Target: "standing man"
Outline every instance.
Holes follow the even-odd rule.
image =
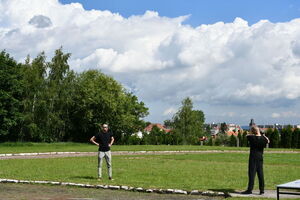
[[[90,140],[93,143],[98,146],[99,146],[98,155],[98,179],[101,179],[102,177],[102,164],[103,158],[105,158],[108,170],[109,180],[113,180],[112,177],[112,170],[111,157],[111,153],[110,148],[114,142],[114,138],[112,133],[109,131],[107,123],[102,125],[102,130],[101,130],[94,135]]]
[[[254,123],[252,124],[250,123],[251,127],[250,132],[252,134],[248,134],[247,137],[248,140],[250,145],[250,153],[248,167],[248,189],[245,191],[241,193],[244,194],[252,194],[253,187],[254,185],[254,181],[256,173],[257,173],[259,181],[259,185],[260,195],[264,194],[264,185],[263,164],[263,151],[266,146],[266,144],[270,142],[268,138],[263,134],[262,136],[259,129]],[[251,122],[253,122],[252,119]]]

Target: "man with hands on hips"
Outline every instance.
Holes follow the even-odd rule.
[[[110,147],[112,146],[114,142],[114,138],[112,133],[109,131],[108,126],[107,124],[103,124],[102,127],[102,129],[95,134],[90,140],[93,143],[98,146],[99,146],[98,153],[98,179],[100,179],[101,181],[102,175],[102,164],[103,158],[105,158],[108,170],[109,180],[113,180],[112,177],[112,166],[111,159],[112,161]]]

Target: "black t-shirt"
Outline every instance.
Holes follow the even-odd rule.
[[[101,131],[99,132],[98,133],[94,135],[96,139],[95,139],[98,144],[99,142],[99,151],[105,152],[110,150],[110,147],[108,146],[111,141],[111,140],[113,136],[113,134],[109,131],[105,133]]]
[[[263,158],[263,151],[266,146],[267,142],[267,139],[263,136],[248,135],[247,138],[250,144],[250,158],[252,158],[262,160]]]

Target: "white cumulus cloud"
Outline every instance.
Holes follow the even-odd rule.
[[[237,17],[232,23],[225,23],[221,22],[193,27],[181,23],[189,16],[179,16],[175,18],[162,17],[156,11],[148,11],[144,14],[125,18],[119,14],[108,11],[94,10],[87,11],[78,3],[62,5],[58,0],[0,0],[0,49],[4,49],[20,62],[29,54],[35,57],[40,51],[45,51],[47,56],[51,57],[55,49],[63,46],[65,51],[73,54],[70,60],[71,68],[79,72],[88,69],[99,69],[115,77],[126,86],[131,86],[137,96],[145,102],[161,102],[165,107],[178,107],[183,98],[190,96],[196,105],[206,104],[211,106],[244,105],[277,106],[282,107],[299,102],[300,92],[300,19],[295,19],[289,22],[281,23],[272,23],[267,20],[262,20],[250,26],[245,20]],[[170,108],[161,112],[161,116],[176,112]],[[275,118],[279,118],[282,114],[275,112],[268,114]],[[234,111],[228,111],[230,117],[235,117]]]

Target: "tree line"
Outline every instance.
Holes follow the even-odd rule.
[[[64,141],[85,142],[98,130],[99,124],[108,123],[114,132],[117,141],[122,142],[121,138],[142,129],[146,123],[141,119],[148,114],[148,109],[143,102],[140,102],[136,96],[125,90],[123,86],[111,77],[104,74],[100,71],[94,70],[90,70],[80,73],[76,73],[70,69],[68,62],[71,54],[64,53],[60,47],[56,51],[51,61],[47,62],[46,57],[44,52],[40,53],[36,58],[32,59],[28,56],[25,63],[18,63],[5,51],[0,52],[0,142],[13,141],[52,142]]]
[[[270,140],[269,148],[300,148],[300,129],[298,128],[292,128],[292,126],[289,126],[280,130],[279,130],[275,128],[271,128],[267,129],[264,133]],[[206,145],[215,146],[229,146],[236,147],[234,146],[245,147],[249,147],[246,135],[249,133],[247,130],[242,132],[240,130],[237,135],[238,136],[233,135],[229,136],[225,133],[221,133],[217,135],[219,136],[214,137],[210,137],[206,140],[204,144]]]

